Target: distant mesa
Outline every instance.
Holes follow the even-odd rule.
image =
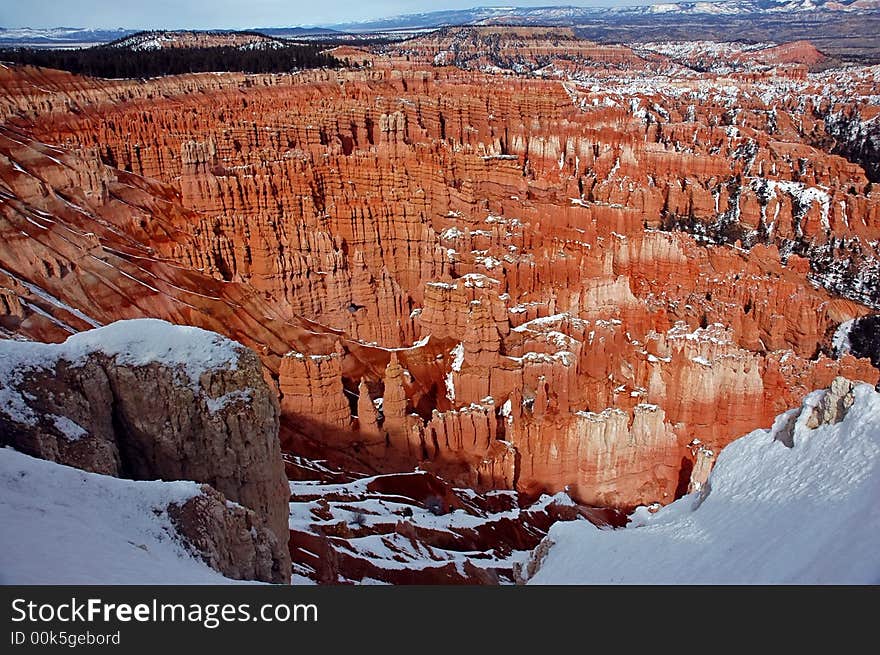
[[[108,47],[125,48],[135,51],[188,48],[215,48],[219,47],[234,48],[277,48],[285,46],[285,41],[257,32],[223,31],[198,31],[182,30],[180,31],[146,31],[133,34],[107,44]]]

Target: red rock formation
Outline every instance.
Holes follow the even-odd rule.
[[[832,359],[831,338],[840,323],[878,307],[880,199],[855,155],[831,154],[844,131],[869,125],[877,83],[866,68],[806,74],[779,61],[758,63],[743,54],[737,68],[698,73],[661,49],[607,48],[548,32],[528,31],[519,46],[508,30],[452,30],[370,53],[369,69],[284,75],[204,75],[135,82],[98,82],[35,69],[0,69],[0,178],[3,200],[0,210],[0,326],[6,334],[53,340],[112,318],[151,315],[221,331],[258,350],[281,399],[284,449],[362,472],[425,469],[474,488],[515,488],[531,494],[568,489],[579,501],[623,507],[672,500],[700,473],[699,444],[708,452],[761,425],[837,375],[878,382],[868,360]],[[519,52],[533,75],[511,76],[478,70]],[[432,62],[454,45],[468,70]]]
[[[769,47],[761,50],[753,55],[756,60],[762,63],[775,64],[803,64],[811,68],[826,59],[825,55],[821,52],[809,41],[802,40]]]
[[[610,65],[622,67],[643,64],[642,59],[628,47],[615,45],[603,45],[577,38],[571,28],[548,27],[486,27],[445,28],[412,40],[390,46],[386,51],[395,56],[404,56],[437,66],[454,66],[477,70],[488,68],[516,71],[533,70],[547,66],[557,69],[575,70],[585,65]],[[502,61],[515,62],[512,66],[500,65]]]

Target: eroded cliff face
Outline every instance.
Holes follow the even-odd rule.
[[[213,567],[229,577],[288,583],[291,575],[288,548],[288,491],[278,439],[279,410],[276,398],[263,379],[261,362],[253,352],[215,334],[153,320],[125,321],[72,336],[62,345],[0,340],[0,442],[30,455],[104,475],[137,480],[189,480],[204,483],[203,493],[168,512],[190,545]]]
[[[138,82],[97,82],[34,69],[2,69],[4,125],[0,129],[1,231],[0,326],[8,333],[50,340],[116,318],[149,315],[220,331],[255,349],[280,397],[282,448],[357,472],[429,470],[462,487],[515,489],[532,495],[567,490],[581,503],[620,507],[668,501],[699,484],[719,449],[842,375],[876,384],[879,371],[851,354],[836,358],[831,339],[840,324],[877,308],[879,198],[858,158],[842,147],[841,132],[856,144],[874,121],[878,71],[863,66],[808,73],[819,61],[805,45],[742,54],[733,70],[689,69],[687,53],[602,47],[550,34],[500,41],[495,59],[519,52],[528,64],[517,77],[496,71],[502,62],[436,60],[442,50],[467,55],[496,31],[475,35],[453,31],[366,56],[370,69],[280,76],[203,75]]]

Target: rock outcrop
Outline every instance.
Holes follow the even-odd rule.
[[[291,579],[289,558],[285,556],[286,546],[273,530],[267,529],[265,520],[259,513],[236,503],[231,503],[225,496],[209,486],[203,485],[201,494],[182,504],[171,504],[168,509],[168,514],[174,526],[193,552],[211,567],[229,578],[240,580],[255,580],[288,584]]]
[[[854,390],[857,384],[845,378],[837,377],[821,396],[817,403],[811,407],[811,412],[805,423],[807,428],[814,429],[820,426],[833,425],[841,422],[855,401]]]
[[[199,536],[193,544],[213,567],[232,577],[250,577],[273,582],[290,582],[290,565],[287,550],[287,489],[278,438],[279,412],[277,400],[263,379],[261,365],[255,353],[221,336],[193,328],[177,327],[158,320],[125,321],[75,335],[61,345],[0,341],[0,445],[10,445],[27,454],[98,473],[137,480],[190,480],[207,484],[205,493],[179,509],[176,518],[185,537]],[[225,499],[241,504],[239,508],[227,508]]]

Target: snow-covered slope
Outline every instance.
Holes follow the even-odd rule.
[[[240,582],[224,577],[188,553],[177,535],[167,512],[168,503],[182,504],[200,493],[199,484],[188,482],[131,481],[96,474],[38,459],[5,448],[0,450],[0,562],[0,584],[228,584]]]
[[[810,429],[807,424],[824,392],[813,392],[804,402],[804,411],[792,410],[778,417],[771,430],[758,430],[730,444],[721,453],[704,492],[686,496],[652,514],[644,507],[635,511],[627,528],[603,531],[584,521],[555,524],[548,536],[549,550],[529,584],[599,584],[622,583],[645,584],[791,584],[880,584],[880,394],[865,384],[854,388],[854,402],[842,422]],[[793,448],[776,440],[793,426]]]

